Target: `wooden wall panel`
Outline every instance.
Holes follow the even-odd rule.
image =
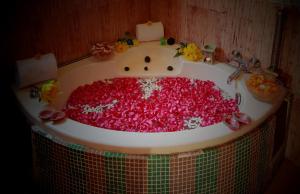
[[[151,13],[150,19],[155,22],[158,21],[162,21],[163,25],[164,25],[165,35],[167,36],[171,36],[178,40],[182,40],[185,37],[184,34],[186,31],[184,28],[186,27],[185,18],[185,5],[184,1],[180,0],[151,0],[150,7],[150,15]]]
[[[270,59],[275,21],[275,11],[272,5],[268,1],[258,0],[253,1],[249,0],[244,1],[234,0],[221,1],[215,0],[204,0],[200,1],[196,0],[145,0],[141,1],[137,0],[90,0],[86,1],[82,0],[72,0],[61,1],[57,0],[47,1],[33,1],[19,2],[16,5],[15,16],[13,21],[12,44],[11,49],[15,59],[18,59],[30,57],[39,52],[43,53],[54,52],[60,63],[74,59],[86,54],[93,43],[97,41],[101,41],[105,40],[112,41],[116,39],[126,31],[134,33],[136,24],[149,20],[149,18],[154,21],[162,21],[165,27],[166,36],[172,36],[179,40],[186,41],[194,41],[201,45],[211,42],[216,43],[218,47],[224,49],[227,55],[233,49],[240,49],[245,56],[256,55],[263,63],[266,66],[270,63]]]
[[[244,0],[246,1],[232,0],[223,1],[215,0],[187,0],[183,1],[177,0],[168,0],[164,1],[156,0],[151,0],[151,8],[150,15],[152,20],[159,20],[164,23],[166,30],[166,36],[172,36],[181,41],[193,41],[202,46],[208,43],[214,43],[220,48],[224,49],[226,56],[234,49],[239,49],[244,56],[249,57],[255,56],[261,60],[264,66],[269,66],[270,63],[275,25],[275,11],[274,7],[269,1],[257,0]]]
[[[291,9],[286,16],[284,28],[283,33],[281,54],[280,57],[280,69],[287,74],[292,76],[292,83],[291,81],[290,86],[293,90],[295,92],[293,93],[300,97],[300,44],[298,44],[300,41],[300,20],[298,19],[300,16],[300,8],[298,9]]]
[[[60,64],[80,57],[88,53],[92,44],[98,41],[113,41],[128,31],[135,33],[135,25],[148,20],[150,14],[149,7],[149,0],[145,0],[141,1],[137,0],[66,0],[36,1],[21,1],[15,4],[15,15],[12,22],[11,51],[16,59],[31,57],[39,52],[42,53],[54,52]]]
[[[288,137],[287,149],[286,153],[288,158],[293,161],[296,165],[300,167],[300,118],[300,57],[300,20],[297,18],[300,18],[300,8],[289,10],[285,22],[283,35],[282,46],[280,60],[280,68],[285,74],[290,75],[292,79],[290,85],[291,91],[293,92],[294,96],[291,115],[290,126]]]

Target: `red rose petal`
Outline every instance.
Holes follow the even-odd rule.
[[[184,129],[184,120],[194,117],[201,117],[201,126],[207,126],[222,122],[224,115],[231,115],[235,112],[239,112],[234,99],[224,99],[220,90],[215,86],[214,82],[210,81],[194,80],[193,82],[188,78],[179,77],[175,78],[166,77],[168,78],[162,78],[155,83],[162,89],[153,91],[148,99],[143,99],[143,92],[138,78],[117,78],[100,81],[95,82],[89,85],[80,86],[73,91],[67,103],[66,114],[72,119],[89,125],[111,129],[125,131],[150,132],[176,131]],[[100,105],[111,104],[113,100],[117,100],[113,107],[106,109],[100,113],[90,113],[86,114],[82,113],[82,105],[88,105],[91,107],[96,107]]]
[[[61,111],[57,111],[53,113],[50,119],[52,121],[58,121],[64,119],[66,116],[65,112]]]
[[[55,111],[52,109],[46,109],[44,110],[39,113],[39,118],[43,120],[50,120],[50,119],[54,113]]]

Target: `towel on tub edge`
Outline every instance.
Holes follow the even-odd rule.
[[[151,23],[153,22],[146,22],[148,23],[141,24],[137,24],[136,27],[136,36],[138,40],[142,42],[145,41],[149,41],[160,40],[160,38],[164,37],[164,28],[162,22],[157,22]]]
[[[57,77],[57,62],[54,54],[52,53],[47,53],[49,54],[45,54],[38,57],[30,58],[16,61],[16,84],[18,88],[22,88],[31,85],[47,80],[52,79],[56,79]]]

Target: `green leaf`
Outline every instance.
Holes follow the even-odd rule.
[[[180,43],[181,47],[187,47],[187,43],[181,42]]]
[[[174,57],[178,57],[183,54],[181,52],[177,52],[174,56]]]
[[[166,45],[167,43],[166,44],[166,40],[163,36],[161,39],[160,37],[160,45]]]

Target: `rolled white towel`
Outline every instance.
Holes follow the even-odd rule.
[[[151,23],[153,22],[146,22],[148,23],[141,24],[137,24],[136,27],[136,36],[138,40],[142,42],[145,41],[151,41],[158,40],[163,37],[164,37],[164,28],[162,22],[157,22]]]
[[[49,53],[49,54],[42,55],[38,57],[21,60],[16,61],[16,83],[18,88],[22,88],[33,84],[41,82],[46,80],[53,79],[57,78],[57,62],[55,57],[53,53]]]

